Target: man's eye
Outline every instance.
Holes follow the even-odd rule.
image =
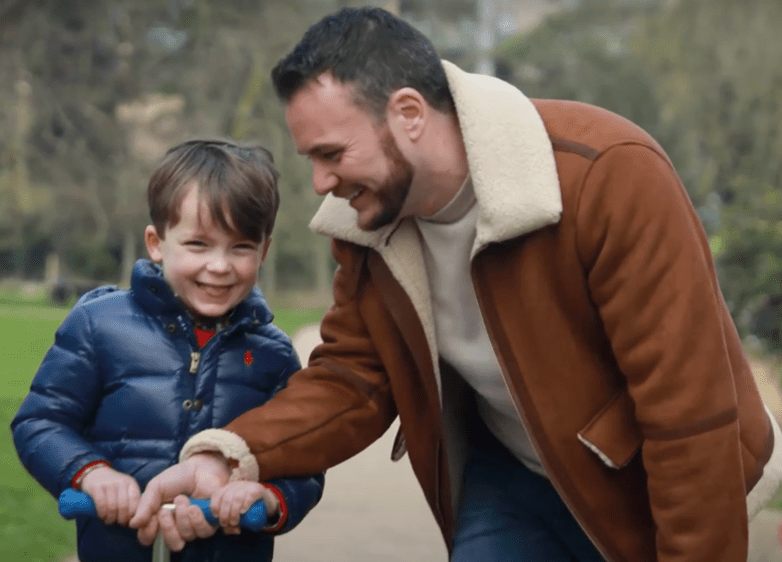
[[[336,150],[332,151],[330,151],[322,154],[322,159],[330,161],[334,161],[338,159],[342,151]]]

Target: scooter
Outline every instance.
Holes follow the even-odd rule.
[[[77,517],[97,517],[96,507],[91,497],[85,493],[68,487],[59,497],[58,508],[60,515],[68,521]],[[247,512],[240,516],[240,527],[252,531],[259,531],[267,524],[267,514],[264,502],[260,500],[252,505]],[[170,562],[170,553],[163,540],[162,535],[158,535],[153,546],[153,553],[152,562]],[[212,512],[210,506],[210,501],[206,499],[190,499],[191,504],[198,506],[202,511],[207,522],[214,526],[218,526],[219,522]],[[173,510],[175,504],[164,504],[162,508]]]

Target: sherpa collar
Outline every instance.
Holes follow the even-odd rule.
[[[475,244],[472,254],[488,243],[510,239],[557,222],[562,210],[561,197],[552,147],[541,118],[531,101],[512,85],[493,77],[468,73],[447,61],[443,61],[450,89],[455,102],[479,209]],[[311,223],[309,228],[318,233],[378,249],[396,227],[391,225],[372,232],[361,231],[356,224],[356,214],[347,201],[328,194]]]
[[[466,73],[447,61],[443,61],[450,89],[454,99],[461,128],[478,207],[475,242],[471,258],[487,243],[510,239],[557,222],[562,210],[561,196],[552,147],[541,118],[531,101],[516,88],[493,77]],[[407,219],[371,232],[360,230],[356,224],[357,214],[347,201],[328,194],[310,224],[310,228],[317,233],[369,247],[378,251],[391,272],[410,298],[422,324],[430,351],[433,368],[442,402],[442,389],[431,299],[420,238],[414,221]]]

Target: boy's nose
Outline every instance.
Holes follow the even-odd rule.
[[[229,261],[226,257],[221,255],[222,256],[215,256],[207,262],[207,268],[210,272],[219,273],[223,273],[229,271],[231,266]]]

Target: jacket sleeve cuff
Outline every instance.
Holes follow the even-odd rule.
[[[79,470],[72,479],[71,484],[73,489],[81,490],[81,484],[85,476],[97,468],[106,467],[111,468],[111,464],[107,461],[103,460],[97,460],[99,461],[90,462]]]
[[[275,533],[281,530],[287,524],[289,510],[282,491],[270,484],[262,483],[262,485],[272,491],[279,500],[280,508],[280,514],[278,520],[273,525],[263,528],[262,531],[269,533]]]
[[[232,432],[221,429],[207,429],[194,435],[186,442],[181,451],[179,457],[180,463],[195,454],[204,452],[219,453],[228,460],[231,471],[230,481],[243,480],[258,481],[259,471],[257,461],[242,438]]]

